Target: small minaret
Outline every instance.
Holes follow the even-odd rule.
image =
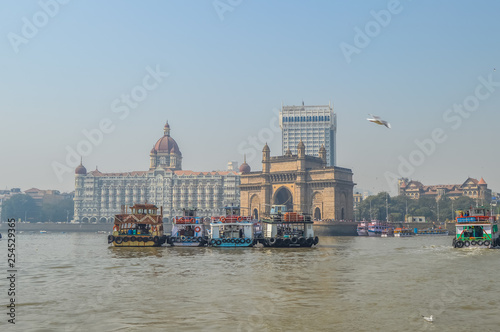
[[[324,146],[324,144],[323,143],[319,150],[319,156],[322,160],[323,164],[323,166],[326,166],[327,161],[326,158],[327,157],[326,154],[326,150]]]
[[[263,162],[262,171],[265,173],[269,173],[270,169],[270,149],[267,143],[267,141],[262,151],[263,153],[263,157],[262,164]]]
[[[297,147],[298,153],[298,157],[301,158],[305,158],[305,146],[301,139],[300,142],[299,142]]]
[[[298,171],[305,170],[305,146],[301,139],[297,146],[298,156],[297,164],[298,170]]]
[[[150,152],[150,170],[151,170],[155,169],[157,165],[156,164],[156,159],[157,161],[156,155],[156,151],[154,146]]]

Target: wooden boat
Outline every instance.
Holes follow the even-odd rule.
[[[136,204],[129,208],[131,213],[124,213],[115,215],[112,235],[108,235],[108,243],[112,243],[115,247],[157,247],[162,245],[166,242],[167,238],[164,234],[163,225],[163,213],[161,208],[159,215],[157,206],[151,204]]]

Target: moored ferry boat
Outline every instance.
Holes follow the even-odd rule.
[[[216,247],[250,247],[254,245],[254,237],[257,229],[258,221],[246,216],[240,216],[239,209],[238,207],[225,207],[226,215],[224,216],[212,217],[211,220],[209,234],[209,245]]]
[[[202,217],[196,217],[196,210],[184,209],[182,217],[173,217],[172,222],[172,228],[171,235],[166,242],[172,246],[194,247],[205,246],[208,242],[208,238],[205,232],[205,228]]]
[[[456,219],[456,235],[452,243],[455,248],[470,247],[478,247],[491,248],[496,246],[500,246],[500,233],[496,216],[492,215],[489,210],[481,207],[473,208],[472,207],[466,211],[458,211]]]
[[[263,224],[263,242],[265,246],[274,247],[310,247],[319,243],[319,238],[314,235],[313,226],[313,222],[309,216],[292,212],[287,212],[286,205],[273,205],[271,208],[270,218],[265,218],[262,220]]]
[[[410,237],[415,235],[414,231],[408,228],[403,227],[401,228],[395,228],[394,231],[394,236],[397,237]]]
[[[357,228],[357,232],[358,236],[368,236],[368,222],[366,221],[361,221],[363,222],[359,222]]]
[[[447,229],[435,228],[427,228],[429,229],[416,230],[416,231],[415,235],[422,236],[445,236],[449,235],[449,231]]]
[[[392,228],[388,228],[383,230],[382,231],[381,237],[394,237],[394,229]]]
[[[393,227],[390,226],[382,222],[378,221],[373,221],[369,223],[368,228],[368,235],[372,237],[381,237],[383,232],[393,228]]]
[[[157,206],[151,204],[136,204],[130,208],[130,213],[123,211],[124,213],[115,215],[112,235],[108,235],[108,243],[112,243],[115,247],[158,247],[165,243],[167,238],[163,231],[163,214],[161,209],[159,215]]]

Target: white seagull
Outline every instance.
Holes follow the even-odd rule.
[[[429,322],[433,322],[434,321],[433,316],[434,315],[432,315],[428,317],[422,315],[422,316],[424,319],[425,320]]]
[[[386,126],[387,128],[391,128],[390,124],[386,121],[381,119],[379,116],[374,116],[376,115],[368,114],[372,117],[371,118],[367,118],[368,121],[372,122],[377,124]]]

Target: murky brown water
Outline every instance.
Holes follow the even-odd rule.
[[[316,331],[500,331],[500,250],[459,250],[451,248],[451,237],[378,238],[350,237],[322,237],[318,247],[309,249],[224,248],[108,248],[106,235],[77,233],[67,234],[49,234],[18,234],[19,261],[16,326],[7,325],[7,282],[7,241],[0,239],[0,275],[1,331]],[[434,323],[425,322],[420,315],[431,315],[435,317]]]

